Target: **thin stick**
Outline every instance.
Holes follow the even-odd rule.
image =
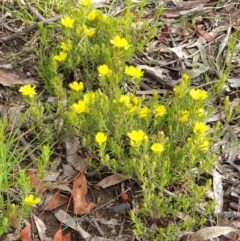
[[[23,29],[21,32],[17,32],[13,34],[6,36],[0,37],[0,43],[6,43],[12,41],[21,37],[30,33],[39,28],[41,23],[43,23],[45,24],[59,20],[62,17],[60,16],[56,16],[51,18],[44,20],[46,21],[41,21],[32,25],[29,26]]]
[[[35,8],[30,5],[31,4],[26,3],[27,6],[30,11],[36,16],[37,20],[42,21],[46,21],[47,19],[40,14]]]
[[[105,235],[103,231],[99,225],[96,219],[94,217],[93,220],[92,219],[93,223],[97,229],[101,237],[105,237]]]

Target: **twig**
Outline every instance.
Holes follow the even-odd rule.
[[[136,94],[139,95],[152,95],[155,91],[157,94],[161,94],[172,93],[168,90],[162,89],[154,89],[150,90],[142,90],[144,91],[140,90],[136,91]]]
[[[121,236],[123,232],[125,223],[125,216],[120,226],[120,229],[118,235]]]
[[[54,16],[54,17],[44,20],[46,21],[41,21],[32,25],[29,26],[25,28],[20,32],[17,32],[11,35],[0,37],[0,43],[6,43],[14,40],[30,33],[39,28],[41,23],[43,23],[45,24],[59,20],[62,17],[60,16]]]
[[[240,213],[235,211],[225,211],[227,212],[216,213],[215,216],[223,218],[240,218]]]
[[[92,210],[91,212],[84,215],[77,219],[78,221],[82,220],[91,214],[109,205],[119,198],[122,194],[122,193],[120,194],[116,197],[112,199],[106,203],[105,203],[98,207]],[[129,188],[125,190],[125,192],[129,191],[131,188],[130,186]]]
[[[94,220],[92,220],[99,233],[101,237],[105,237],[105,235],[103,231],[99,225],[95,218],[92,219]]]
[[[27,6],[30,11],[36,16],[37,20],[42,21],[46,21],[47,19],[40,14],[35,8],[30,5],[31,4],[26,3]]]
[[[170,196],[171,196],[175,198],[176,198],[177,195],[169,191],[165,188],[163,188],[162,191]]]

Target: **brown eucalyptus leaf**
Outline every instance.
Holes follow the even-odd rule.
[[[230,86],[230,87],[235,88],[239,88],[240,87],[240,83],[239,78],[228,78],[228,82]]]
[[[28,172],[27,173],[29,177],[32,187],[34,188],[36,192],[41,194],[47,190],[45,183],[43,181],[39,180],[35,174],[33,169],[28,169]]]
[[[202,229],[198,231],[193,234],[189,241],[202,241],[211,239],[215,238],[219,236],[229,234],[227,233],[238,231],[234,228],[233,228],[225,226],[226,227],[218,226],[214,226],[210,227],[207,227]]]
[[[111,175],[103,179],[95,185],[99,187],[100,187],[104,189],[111,186],[118,184],[126,180],[127,178],[122,176],[118,174],[115,174]]]
[[[29,224],[27,225],[22,229],[20,233],[20,237],[22,241],[33,241],[30,237],[31,229],[31,225]]]
[[[32,214],[32,215],[34,219],[35,223],[38,233],[39,237],[41,241],[51,241],[51,238],[49,238],[46,236],[46,232],[47,228],[43,221],[38,217],[36,215]]]
[[[58,192],[57,192],[53,194],[52,193],[52,198],[47,202],[45,203],[45,207],[42,209],[49,211],[53,210],[61,206],[69,201],[69,197],[66,196],[62,194],[58,191]]]
[[[63,241],[63,237],[61,227],[55,234],[53,240],[54,241]]]
[[[82,237],[82,238],[87,239],[92,237],[92,235],[84,230],[74,219],[74,218],[69,215],[69,214],[64,211],[60,209],[59,210],[55,210],[54,213],[55,217],[62,223],[63,223],[67,226],[79,232]]]
[[[215,213],[220,213],[222,212],[223,204],[223,190],[222,177],[216,169],[214,169],[213,172],[213,187],[214,195],[216,202],[215,209]]]
[[[9,87],[18,84],[20,85],[33,84],[37,85],[38,83],[38,81],[34,79],[30,78],[22,78],[18,75],[14,73],[8,72],[10,71],[5,71],[1,69],[0,70],[0,83],[1,85]]]
[[[181,2],[177,4],[176,4],[178,8],[184,9],[188,9],[190,8],[199,6],[199,4],[205,4],[209,2],[211,0],[194,0],[192,1]]]
[[[80,146],[79,138],[73,135],[71,135],[65,140],[66,150],[66,154],[67,162],[71,164],[76,170],[81,170],[85,163],[84,159],[78,154],[79,144]]]
[[[211,42],[215,39],[208,33],[208,32],[203,29],[199,27],[196,27],[196,32],[202,36],[206,41]]]
[[[63,241],[71,241],[71,233],[69,232],[63,236]]]
[[[72,194],[74,206],[74,213],[77,214],[85,214],[90,212],[92,208],[93,208],[96,206],[95,204],[91,202],[89,203],[87,199],[87,193],[88,189],[86,175],[85,177],[84,171],[81,171],[79,176],[78,177],[74,179],[73,185],[73,189]]]

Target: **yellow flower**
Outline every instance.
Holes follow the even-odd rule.
[[[73,111],[74,111],[78,114],[84,113],[88,113],[89,111],[89,109],[86,103],[85,102],[80,100],[80,101],[77,102],[79,103],[74,103],[71,107]]]
[[[87,6],[91,4],[91,0],[84,0],[82,1],[81,2],[82,7],[83,6]]]
[[[92,10],[87,16],[87,18],[89,21],[93,21],[96,17],[97,15],[97,11],[96,10]]]
[[[72,49],[72,41],[70,40],[66,42],[61,42],[60,48],[64,50],[64,51],[68,51]]]
[[[64,27],[68,28],[72,28],[75,20],[68,16],[65,17],[61,19],[61,23]]]
[[[138,68],[136,68],[133,66],[126,66],[125,70],[124,74],[125,72],[125,74],[137,79],[142,77],[143,76],[143,72],[142,69]]]
[[[166,109],[164,105],[159,105],[154,108],[154,112],[155,116],[161,117],[166,114]]]
[[[201,122],[196,122],[193,129],[194,134],[197,135],[201,136],[206,132],[209,130],[209,125],[208,127],[205,123]]]
[[[175,95],[180,95],[181,93],[181,87],[179,86],[175,86],[177,87],[174,87],[173,91]]]
[[[100,77],[103,76],[107,76],[111,75],[112,71],[110,70],[106,64],[98,66],[98,72]]]
[[[185,110],[180,110],[179,112],[179,116],[178,120],[181,122],[186,122],[189,118],[189,113],[190,115],[189,111]]]
[[[208,98],[208,94],[205,90],[197,89],[191,89],[189,92],[189,93],[192,98],[192,99],[197,100],[203,100]]]
[[[100,145],[101,145],[105,142],[107,141],[107,136],[102,132],[98,132],[95,136],[95,141]]]
[[[130,46],[125,38],[121,38],[121,37],[117,35],[118,36],[115,36],[112,40],[111,38],[110,43],[114,45],[115,47],[120,48],[124,48],[125,50],[129,49]]]
[[[82,91],[84,88],[84,86],[82,82],[79,82],[75,81],[71,83],[70,82],[69,86],[72,90],[77,91]]]
[[[119,103],[126,105],[126,106],[130,104],[130,96],[126,95],[121,95],[119,99]]]
[[[202,116],[204,116],[205,112],[204,114],[204,109],[202,108],[198,108],[200,109],[195,109],[194,111],[197,115],[201,117]]]
[[[130,102],[134,105],[137,105],[139,102],[139,98],[137,96],[133,95],[132,94]]]
[[[106,22],[108,20],[108,16],[106,14],[102,14],[100,18],[100,19],[102,22]]]
[[[128,113],[130,114],[134,114],[138,112],[138,107],[130,104],[131,105],[126,106],[128,107]]]
[[[127,133],[127,135],[130,139],[130,145],[134,147],[136,147],[140,145],[142,141],[147,139],[147,137],[144,131],[140,130],[134,130],[132,131]]]
[[[89,37],[91,37],[96,33],[96,29],[94,28],[91,28],[90,30],[89,28],[87,32],[84,33]]]
[[[163,152],[164,149],[162,144],[157,142],[158,143],[154,143],[151,147],[151,150],[155,153],[159,153]]]
[[[182,81],[183,81],[187,82],[189,79],[189,75],[187,74],[183,74],[182,77]]]
[[[64,61],[66,59],[67,55],[67,53],[63,51],[62,50],[59,54],[54,56],[54,59],[60,62]]]
[[[42,201],[41,200],[41,199],[37,197],[35,198],[33,194],[31,194],[24,199],[24,203],[25,205],[34,206]]]
[[[150,112],[148,107],[144,106],[145,107],[141,108],[138,114],[139,119],[140,118],[144,118],[148,117],[149,113]]]
[[[82,34],[82,33],[89,37],[91,37],[96,33],[96,29],[94,28],[89,28],[84,24],[80,26],[79,25],[76,29],[76,31],[78,34]]]
[[[205,138],[202,138],[198,139],[198,146],[201,151],[205,151],[209,149],[210,144],[209,141],[204,139]]]
[[[85,103],[88,104],[92,104],[96,101],[95,100],[96,97],[94,92],[89,92],[85,94],[84,94],[83,98]]]
[[[21,87],[20,86],[19,92],[21,92],[23,96],[27,96],[32,97],[35,95],[36,95],[36,91],[35,90],[36,86],[34,85],[32,86],[28,84],[29,85],[25,85]]]

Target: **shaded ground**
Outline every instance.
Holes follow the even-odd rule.
[[[135,65],[141,66],[145,73],[145,77],[140,84],[137,94],[148,96],[153,88],[158,90],[159,94],[169,92],[180,80],[182,73],[188,73],[192,78],[192,84],[199,87],[208,86],[219,79],[223,70],[229,67],[228,78],[223,95],[217,97],[214,103],[210,103],[216,110],[214,115],[207,120],[210,124],[219,121],[225,122],[226,118],[222,110],[224,96],[230,96],[230,109],[240,105],[240,61],[239,56],[240,44],[238,34],[240,19],[240,3],[236,1],[219,1],[197,0],[195,1],[153,1],[145,7],[146,18],[152,21],[155,12],[161,6],[165,9],[159,27],[159,34],[146,47],[145,52],[137,55],[130,61]],[[0,72],[1,93],[0,97],[1,113],[8,113],[9,109],[19,105],[20,98],[16,90],[12,89],[13,84],[29,83],[29,79],[38,80],[37,59],[34,52],[37,47],[38,37],[37,32],[23,30],[34,24],[21,22],[4,10],[2,11],[0,41],[0,68],[9,72]],[[226,129],[222,134],[222,138],[217,142],[215,148],[219,154],[219,159],[212,177],[214,185],[213,190],[208,197],[215,195],[217,201],[216,211],[220,214],[219,224],[223,225],[239,227],[239,199],[240,195],[239,184],[240,159],[239,144],[240,130],[239,113],[236,112],[234,120],[230,123],[226,123]],[[127,181],[102,190],[93,185],[100,181],[99,176],[86,175],[91,189],[89,196],[101,208],[89,214],[81,225],[89,233],[104,237],[110,240],[135,240],[131,234],[127,211],[117,212],[108,209],[113,203],[121,204],[125,202],[118,196],[126,190],[133,205],[138,205],[139,199],[136,184]],[[41,217],[47,228],[47,237],[53,237],[60,224],[52,213],[46,211]],[[121,11],[124,4],[111,8],[111,13],[117,16]],[[230,51],[228,44],[236,33],[236,48]],[[72,240],[84,240],[77,231],[72,231]],[[160,225],[161,221],[150,220],[149,226]],[[14,35],[17,31],[26,31],[21,37]],[[34,233],[34,240],[39,240],[37,229]],[[21,77],[12,76],[8,73],[16,73]],[[16,6],[13,2],[9,5],[12,9]],[[103,3],[104,7],[109,8],[108,3]],[[71,216],[72,211],[70,206],[68,212]],[[230,240],[225,237],[219,240]],[[41,210],[36,210],[38,216]],[[231,236],[231,240],[237,240]],[[11,38],[5,37],[14,36]],[[11,240],[18,240],[13,238]]]

